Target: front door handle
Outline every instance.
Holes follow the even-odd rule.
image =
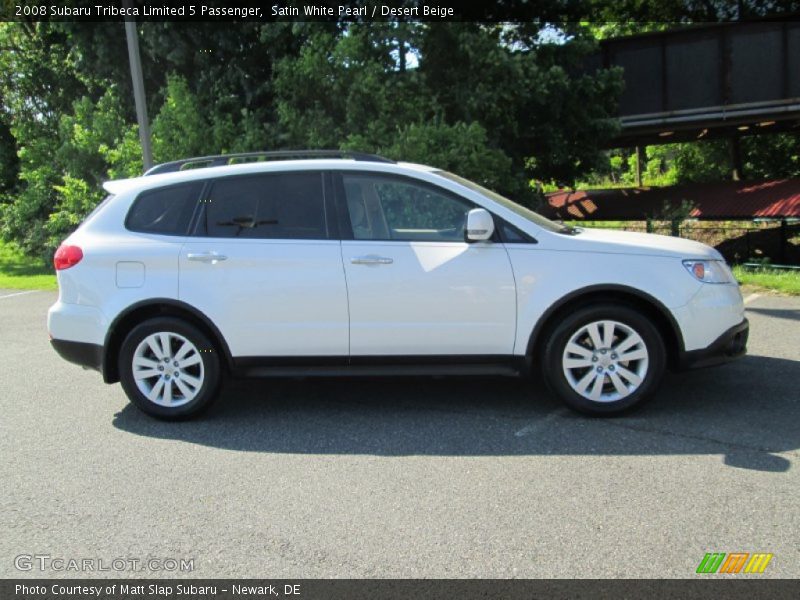
[[[219,261],[227,260],[227,256],[219,254],[215,252],[207,252],[203,253],[187,253],[187,259],[191,261],[210,263],[214,264]]]
[[[392,264],[394,259],[388,257],[384,257],[372,255],[356,257],[351,258],[351,263],[358,265],[369,265]]]

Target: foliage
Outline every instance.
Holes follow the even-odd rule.
[[[138,155],[138,144],[134,145],[135,128],[125,122],[117,95],[112,86],[94,103],[86,95],[75,101],[70,112],[60,116],[53,132],[44,137],[34,137],[20,148],[20,185],[14,202],[7,202],[0,206],[3,238],[15,240],[21,248],[30,255],[49,256],[60,241],[93,209],[103,196],[101,184],[112,172],[116,175],[131,175],[141,169],[141,160]]]
[[[446,170],[457,171],[464,176],[490,188],[499,189],[507,187],[508,182],[504,181],[512,167],[512,161],[502,150],[491,148],[488,144],[486,130],[479,124],[475,122],[468,124],[461,122],[450,125],[434,120],[429,122],[402,126],[394,137],[391,145],[378,145],[373,148],[382,155],[399,160],[431,164]],[[366,142],[353,135],[344,147],[351,149],[364,147]]]
[[[167,80],[166,95],[163,105],[152,123],[152,139],[154,158],[155,162],[166,162],[186,157],[210,154],[215,146],[213,136],[209,135],[210,126],[198,98],[191,92],[185,79],[173,75]]]
[[[572,19],[557,26],[535,21],[519,24],[387,22],[383,23],[201,23],[147,22],[138,24],[156,161],[165,161],[192,155],[276,148],[340,148],[379,152],[395,159],[428,163],[459,173],[531,206],[535,201],[531,180],[549,186],[582,183],[629,185],[634,181],[634,159],[630,150],[599,151],[619,125],[614,117],[623,79],[617,70],[583,71],[584,58],[596,48],[595,38],[661,28],[665,24],[728,18],[722,2],[664,4],[647,0],[623,1],[617,6],[593,2],[592,15],[603,14],[604,26]],[[134,176],[142,172],[122,24],[44,23],[0,23],[0,192],[0,238],[14,241],[29,254],[47,255],[102,196],[100,183],[105,179]],[[643,170],[646,183],[660,185],[726,178],[728,150],[722,141],[647,147]],[[746,174],[751,177],[796,175],[800,166],[800,147],[796,135],[780,134],[742,138]],[[736,8],[756,15],[757,6],[745,0]],[[635,22],[620,16],[636,13]]]
[[[590,33],[579,27],[552,41],[541,41],[541,24],[508,25],[465,23],[402,23],[202,23],[146,22],[138,25],[155,160],[166,161],[191,155],[276,148],[338,148],[380,152],[397,159],[423,162],[456,172],[531,204],[530,179],[567,184],[599,164],[601,143],[616,131],[615,105],[622,79],[614,70],[582,75],[582,58],[595,47]],[[139,175],[142,169],[122,23],[96,27],[90,23],[0,23],[0,178],[0,238],[13,241],[28,254],[46,257],[102,197],[102,180]]]
[[[800,176],[800,136],[796,133],[781,133],[761,136],[749,136],[742,139],[742,153],[744,161],[743,168],[745,178],[750,179],[796,177]]]
[[[689,183],[710,182],[731,179],[731,153],[728,139],[696,142],[666,144],[657,146],[649,146],[644,149],[645,161],[642,168],[642,184],[646,186],[664,186]],[[796,177],[800,176],[800,136],[790,133],[774,134],[742,137],[740,142],[743,159],[743,176],[748,180]],[[614,187],[635,185],[636,157],[634,149],[618,149],[607,152],[600,166],[577,183],[577,187]]]
[[[498,158],[507,157],[511,163],[498,183],[500,191],[516,196],[528,192],[528,179],[567,182],[596,165],[599,157],[598,145],[616,132],[615,101],[622,88],[618,71],[601,71],[593,75],[579,75],[581,59],[595,47],[589,39],[576,37],[563,44],[538,44],[538,29],[470,23],[436,25],[416,23],[404,27],[353,25],[343,34],[325,29],[312,34],[298,56],[284,58],[277,66],[275,84],[279,117],[287,131],[289,144],[312,147],[340,146],[387,152],[425,149],[445,143],[459,143],[459,136],[485,135],[483,155],[474,162],[485,160],[494,165]],[[407,43],[417,49],[418,69],[407,69],[398,58]],[[439,165],[468,175],[474,172],[456,168],[450,163]],[[448,147],[451,157],[459,152],[459,145]],[[421,136],[428,133],[435,137],[422,143]],[[419,160],[431,163],[430,155],[420,155]]]

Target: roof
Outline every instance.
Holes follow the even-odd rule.
[[[579,191],[560,191],[547,194],[548,203],[540,212],[547,217],[568,220],[642,220],[664,216],[666,206],[678,208],[685,200],[693,207],[688,216],[692,218],[715,220],[765,218],[800,218],[800,179],[781,179],[753,182],[723,182],[652,188],[603,189]]]
[[[410,163],[393,163],[358,161],[347,159],[327,159],[316,159],[265,161],[241,163],[222,166],[204,167],[143,176],[134,178],[108,181],[103,184],[104,189],[111,194],[118,194],[131,190],[141,190],[189,181],[201,180],[221,176],[254,174],[278,171],[305,170],[309,169],[326,170],[324,169],[375,171],[393,173],[400,173],[412,171],[423,172],[436,171],[434,167]]]

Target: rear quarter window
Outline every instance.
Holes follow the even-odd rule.
[[[199,182],[191,182],[142,192],[135,200],[127,216],[125,225],[130,231],[168,235],[186,235],[192,218],[203,183]]]

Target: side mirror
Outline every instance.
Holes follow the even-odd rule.
[[[482,208],[471,209],[467,214],[465,236],[466,241],[470,242],[483,241],[489,240],[492,236],[494,232],[494,222],[491,214],[486,210]]]

